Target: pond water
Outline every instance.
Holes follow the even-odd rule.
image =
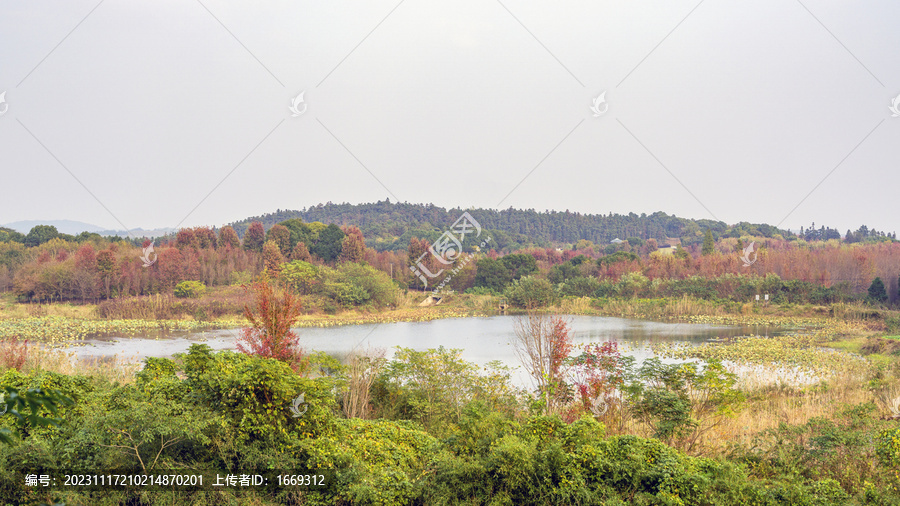
[[[521,365],[513,347],[515,316],[491,316],[441,319],[423,322],[407,322],[294,329],[300,337],[301,346],[307,351],[323,351],[341,358],[354,351],[361,352],[383,349],[390,358],[396,346],[423,350],[440,347],[464,349],[461,358],[482,365],[495,359],[511,366]],[[652,356],[651,344],[661,342],[699,344],[712,339],[750,335],[776,335],[783,330],[767,326],[733,326],[660,322],[610,317],[574,316],[570,318],[575,344],[610,341],[617,342],[626,355],[633,356],[638,363]],[[230,329],[170,335],[161,337],[106,337],[85,340],[85,346],[74,348],[75,355],[81,359],[94,360],[117,355],[121,358],[139,360],[148,357],[166,357],[185,352],[193,343],[205,343],[215,350],[235,349],[239,329]],[[524,376],[521,372],[516,374],[515,383],[524,384]]]

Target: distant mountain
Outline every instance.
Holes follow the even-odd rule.
[[[41,225],[51,225],[56,227],[59,232],[72,235],[76,235],[82,232],[87,232],[98,233],[104,230],[102,227],[82,222],[69,220],[28,220],[24,221],[19,221],[2,225],[15,230],[26,235],[34,226]]]
[[[117,236],[124,237],[128,235],[127,231],[106,229],[92,224],[77,221],[67,220],[25,220],[6,224],[2,226],[15,230],[26,235],[35,225],[53,225],[60,233],[72,235],[77,235],[83,232],[96,233],[102,236]],[[131,229],[131,234],[137,237],[147,237],[149,238],[163,236],[175,232],[174,228],[153,229],[147,230],[141,228]]]
[[[572,244],[582,239],[604,246],[616,238],[657,239],[660,243],[668,238],[679,238],[684,245],[702,243],[704,230],[711,229],[716,237],[738,237],[745,235],[772,237],[777,234],[791,235],[770,225],[743,222],[732,226],[720,221],[686,219],[660,212],[649,214],[587,214],[567,211],[551,211],[539,212],[532,209],[523,210],[510,208],[505,210],[483,209],[469,209],[470,214],[486,229],[492,233],[497,249]],[[321,204],[301,210],[281,210],[260,216],[253,217],[230,224],[241,237],[252,221],[261,221],[267,229],[275,224],[291,218],[300,218],[306,222],[317,221],[330,224],[359,226],[365,236],[368,245],[380,250],[406,249],[411,237],[426,238],[434,242],[462,213],[462,209],[447,209],[428,204],[393,203],[386,201],[364,204]]]

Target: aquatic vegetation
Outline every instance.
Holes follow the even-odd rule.
[[[736,370],[742,369],[746,372],[753,372],[758,376],[768,376],[773,380],[791,384],[810,384],[836,376],[855,375],[863,372],[870,365],[865,358],[839,351],[823,348],[815,334],[790,334],[767,338],[756,336],[739,337],[729,341],[705,343],[699,346],[694,346],[672,343],[657,343],[652,346],[655,353],[665,358],[715,360],[734,365]]]
[[[86,338],[109,335],[132,336],[154,331],[170,332],[175,331],[195,331],[207,329],[229,327],[242,325],[243,321],[231,320],[222,320],[215,322],[200,322],[192,320],[104,320],[69,318],[54,316],[41,317],[19,318],[0,320],[0,339],[10,338],[15,336],[19,338],[53,345],[82,340]]]

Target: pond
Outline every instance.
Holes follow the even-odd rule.
[[[396,346],[424,350],[441,346],[462,349],[462,359],[482,365],[494,359],[510,366],[519,366],[520,362],[513,348],[515,316],[491,316],[442,319],[422,322],[407,322],[294,329],[300,337],[301,346],[307,351],[322,351],[341,358],[354,351],[363,352],[382,348],[390,358]],[[776,335],[784,330],[767,326],[734,326],[661,322],[610,317],[572,316],[570,320],[575,344],[610,341],[617,342],[626,355],[633,356],[638,363],[653,356],[651,344],[661,342],[699,344],[713,339],[749,335]],[[107,337],[84,340],[85,346],[73,349],[77,357],[90,360],[117,355],[121,358],[139,360],[148,357],[166,357],[185,352],[193,343],[205,343],[215,350],[235,349],[239,329],[175,334],[158,338],[138,337]],[[520,371],[513,380],[522,386],[527,382]]]

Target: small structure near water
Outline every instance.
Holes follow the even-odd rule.
[[[417,305],[425,307],[428,306],[432,306],[441,304],[443,297],[433,295],[429,295],[427,298]]]

